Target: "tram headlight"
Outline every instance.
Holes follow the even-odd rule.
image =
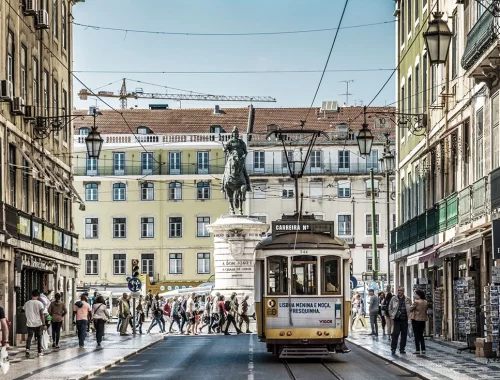
[[[283,332],[282,330],[279,334],[280,336],[284,336],[285,334],[284,330]]]
[[[287,336],[292,336],[292,332],[290,331],[288,331],[287,334]]]
[[[317,335],[320,336],[322,336],[323,333],[321,331],[317,331]]]
[[[327,336],[329,336],[329,332],[328,331],[324,331],[324,335]]]

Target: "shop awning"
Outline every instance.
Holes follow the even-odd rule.
[[[468,250],[482,245],[483,237],[482,238],[483,233],[477,233],[467,238],[462,239],[452,244],[439,252],[439,257],[442,258],[452,254],[463,252]]]
[[[422,252],[419,252],[417,253],[407,257],[406,262],[406,267],[416,265],[419,263],[419,258]]]
[[[419,263],[424,263],[433,260],[437,258],[438,250],[443,247],[449,244],[449,241],[446,241],[434,246],[424,250],[419,258]]]

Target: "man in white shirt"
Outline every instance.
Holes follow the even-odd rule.
[[[30,355],[30,346],[34,334],[37,338],[37,342],[38,356],[43,356],[41,345],[42,337],[42,333],[46,328],[45,324],[45,320],[43,312],[44,310],[44,305],[39,300],[40,292],[36,289],[32,291],[32,299],[26,302],[24,306],[25,316],[26,314],[27,323],[28,335],[26,343],[26,356],[29,357]]]
[[[186,316],[188,324],[187,330],[186,331],[186,335],[189,335],[190,332],[195,333],[192,328],[194,325],[194,312],[195,306],[194,299],[196,294],[193,292],[189,297],[186,304]]]

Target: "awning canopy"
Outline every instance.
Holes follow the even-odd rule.
[[[421,254],[421,252],[419,252],[417,253],[407,257],[406,260],[406,266],[410,266],[417,265],[419,262],[419,258]]]
[[[466,238],[460,240],[452,244],[439,252],[439,259],[456,253],[464,252],[468,250],[482,245],[483,239],[483,233],[477,233]]]
[[[438,257],[438,250],[443,247],[449,244],[449,241],[446,241],[429,248],[423,251],[419,258],[419,263],[424,263],[433,260]]]

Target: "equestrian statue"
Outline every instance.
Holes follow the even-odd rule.
[[[231,136],[231,138],[226,145],[223,144],[225,154],[227,158],[223,177],[221,185],[221,192],[224,192],[229,199],[230,211],[231,216],[235,214],[235,206],[239,211],[239,215],[243,215],[243,203],[246,199],[246,193],[252,191],[249,177],[245,165],[245,160],[247,153],[247,147],[244,141],[239,138],[239,131],[237,127],[234,127]]]

